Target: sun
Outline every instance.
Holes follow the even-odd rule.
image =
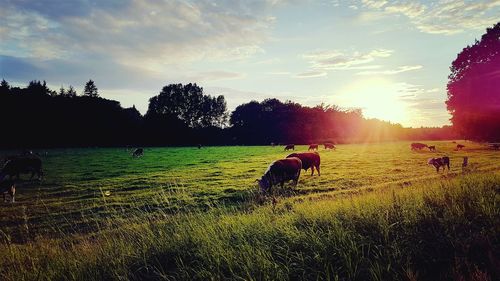
[[[361,108],[365,117],[368,118],[375,118],[396,123],[406,123],[409,113],[408,104],[401,99],[401,94],[400,87],[398,84],[382,78],[370,78],[372,79],[361,80],[349,85],[340,91],[339,101],[343,106]]]

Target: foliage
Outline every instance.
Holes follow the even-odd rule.
[[[94,81],[93,80],[89,80],[85,85],[83,93],[84,96],[95,98],[99,97],[97,88]]]
[[[245,144],[294,143],[298,144],[330,142],[342,143],[357,142],[374,142],[392,140],[450,139],[455,137],[449,128],[404,128],[400,125],[373,119],[364,119],[360,110],[343,110],[337,107],[322,104],[314,107],[303,106],[297,103],[269,99],[260,103],[254,101],[238,106],[231,114],[231,127],[227,127],[226,103],[223,96],[213,97],[203,94],[203,89],[195,84],[174,84],[165,86],[160,94],[151,98],[148,112],[144,117],[134,108],[123,109],[118,102],[89,95],[77,96],[75,89],[70,85],[68,89],[60,89],[59,95],[47,87],[46,82],[31,81],[27,88],[12,87],[4,80],[0,85],[0,120],[10,120],[3,126],[10,134],[8,138],[0,138],[0,147],[47,147],[78,146],[155,145],[220,145],[229,144],[238,145]]]
[[[148,111],[146,115],[155,116],[171,116],[179,119],[192,128],[198,128],[214,126],[222,127],[226,123],[227,115],[226,102],[224,96],[212,97],[203,93],[203,89],[197,85],[189,83],[185,85],[179,84],[171,84],[164,87],[159,95],[150,98]]]
[[[482,36],[480,41],[476,41],[473,45],[468,46],[461,51],[453,62],[450,68],[451,72],[447,86],[448,94],[447,107],[452,115],[452,121],[455,128],[460,131],[462,135],[470,139],[494,141],[500,141],[500,76],[498,72],[500,64],[500,22],[487,29],[486,33]]]

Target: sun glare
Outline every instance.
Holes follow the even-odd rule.
[[[361,108],[365,117],[370,118],[375,118],[396,123],[407,123],[408,119],[408,105],[401,98],[401,93],[397,84],[385,79],[377,78],[373,78],[371,79],[363,80],[349,85],[340,91],[339,102],[345,106],[352,107]]]

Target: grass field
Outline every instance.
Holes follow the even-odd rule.
[[[255,180],[261,176],[271,162],[290,154],[277,147],[146,148],[143,157],[134,160],[124,148],[41,150],[46,178],[40,183],[21,182],[15,204],[2,204],[0,210],[0,257],[9,267],[0,267],[0,279],[12,280],[53,279],[60,280],[125,279],[256,279],[403,280],[465,280],[459,276],[472,276],[470,280],[494,280],[498,273],[493,270],[499,257],[499,228],[500,152],[487,149],[481,145],[468,142],[464,151],[454,151],[455,144],[450,142],[427,142],[437,147],[438,152],[410,151],[408,142],[339,145],[336,151],[319,150],[322,160],[320,177],[303,173],[295,190],[274,189],[278,204],[272,205],[269,200],[258,195]],[[446,155],[451,159],[451,171],[437,174],[434,168],[425,164],[428,158]],[[479,247],[485,253],[491,252],[492,258],[475,258],[470,245]],[[464,174],[461,167],[462,156],[469,156],[469,169]],[[308,148],[300,145],[297,150],[303,151]]]

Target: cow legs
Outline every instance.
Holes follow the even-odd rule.
[[[316,166],[316,171],[317,169],[318,176],[320,176],[320,166],[318,166],[320,165]]]
[[[300,171],[301,173],[300,169],[299,172],[297,174],[295,179],[294,180],[294,186],[297,186],[300,175]]]
[[[314,166],[311,166],[311,176],[315,175],[314,174]]]

